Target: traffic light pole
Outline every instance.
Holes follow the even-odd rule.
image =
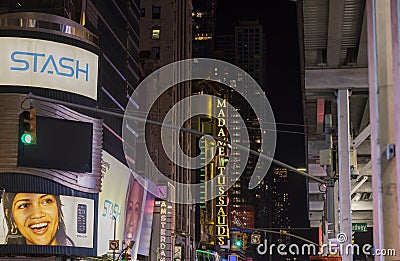
[[[32,99],[72,107],[85,110],[117,117],[121,118],[125,117],[131,119],[141,122],[165,127],[194,134],[199,136],[210,135],[202,132],[173,125],[167,124],[160,122],[152,120],[142,118],[138,116],[134,116],[132,111],[132,114],[125,115],[124,113],[118,113],[105,110],[88,106],[67,102],[39,96],[30,93],[26,95],[26,100]],[[326,184],[326,181],[305,172],[297,169],[297,168],[270,157],[270,156],[248,148],[235,143],[234,143],[239,149],[248,150],[250,154],[254,155],[263,159],[272,161],[275,164],[288,169],[288,170],[297,174],[308,178],[322,184]],[[221,137],[212,136],[215,140],[224,142],[229,144],[233,144],[228,140],[226,140],[219,138]]]
[[[259,228],[244,228],[242,229],[258,232],[262,232],[274,234],[284,235],[299,239],[307,243],[312,244],[319,247],[320,246],[319,244],[308,239],[288,232],[287,230],[290,230],[290,228],[286,229],[282,229],[282,228],[277,231],[269,229]]]

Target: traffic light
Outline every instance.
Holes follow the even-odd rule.
[[[246,250],[248,247],[248,237],[247,233],[244,233],[243,236],[243,244],[242,242],[243,246],[243,250]]]
[[[21,142],[25,145],[32,145],[36,144],[36,110],[32,109],[28,110],[24,110],[20,115],[20,138]]]
[[[122,259],[120,260],[124,261],[127,261],[131,260],[131,254],[128,252],[124,252],[122,255]]]
[[[261,242],[261,236],[262,235],[253,233],[251,236],[251,244],[259,245]]]
[[[240,247],[241,249],[243,245],[242,236],[241,234],[236,234],[235,241],[235,246],[240,249]]]

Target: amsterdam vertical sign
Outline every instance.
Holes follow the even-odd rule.
[[[217,141],[216,162],[215,167],[216,165],[217,192],[218,192],[216,200],[216,220],[215,224],[216,234],[215,232],[216,238],[215,244],[219,246],[226,245],[229,237],[229,232],[227,210],[228,203],[227,190],[227,182],[226,167],[228,151],[226,142]],[[217,130],[216,128],[217,137],[227,141],[228,135],[226,126],[227,112],[227,100],[216,99],[217,119]]]
[[[171,237],[172,233],[172,222],[171,203],[164,200],[156,200],[154,204],[154,214],[153,223],[152,236],[150,256],[150,260],[167,261],[172,260],[172,241]]]

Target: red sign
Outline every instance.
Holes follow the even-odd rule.
[[[109,250],[118,250],[119,248],[119,240],[109,240]]]

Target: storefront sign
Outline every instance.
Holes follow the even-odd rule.
[[[17,86],[38,87],[52,89],[69,92],[81,95],[97,100],[98,57],[96,54],[75,46],[49,41],[36,39],[12,37],[0,37],[0,85]]]

